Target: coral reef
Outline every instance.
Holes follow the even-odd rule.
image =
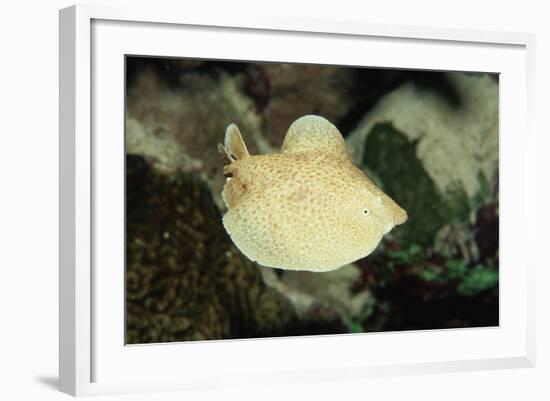
[[[128,57],[126,113],[127,189],[126,342],[133,343],[398,330],[490,326],[499,324],[498,76],[481,73],[410,71],[310,65]],[[369,257],[328,273],[295,272],[264,267],[250,262],[232,243],[223,229],[221,218],[227,211],[220,195],[225,180],[222,159],[215,149],[229,123],[236,123],[243,132],[250,153],[271,153],[278,149],[291,122],[305,114],[319,114],[333,122],[342,133],[355,164],[360,166],[374,182],[408,212],[409,221],[387,236]]]
[[[195,174],[179,172],[172,177],[156,172],[143,157],[131,155],[127,156],[127,269],[126,273],[127,315],[126,342],[133,343],[271,336],[283,335],[296,328],[294,309],[286,299],[263,283],[260,271],[238,253],[223,230],[220,214],[213,201],[207,186]]]
[[[428,174],[438,189],[443,193],[453,190],[455,185],[459,185],[470,198],[481,190],[479,177],[480,173],[487,182],[492,183],[496,181],[498,169],[498,84],[488,75],[471,75],[459,73],[445,73],[446,94],[424,88],[411,82],[404,84],[381,99],[377,106],[365,116],[348,138],[348,148],[354,159],[358,163],[364,160],[367,151],[366,140],[378,125],[390,123],[394,129],[416,144],[415,153],[422,162]]]
[[[199,171],[209,183],[218,205],[222,205],[220,195],[225,179],[221,170],[222,166],[216,147],[227,125],[233,122],[238,124],[245,132],[256,133],[261,132],[261,120],[254,110],[254,102],[243,94],[244,74],[233,75],[221,69],[204,72],[192,70],[180,75],[177,83],[171,85],[154,69],[146,66],[141,72],[136,72],[133,85],[127,90],[126,119],[126,140],[128,153],[144,155],[157,164],[160,169],[170,173],[180,169]],[[252,137],[248,144],[250,151],[255,152],[257,147]]]
[[[373,257],[359,262],[366,280],[359,288],[370,289],[377,301],[373,315],[364,326],[366,330],[394,330],[498,324],[498,83],[488,75],[478,74],[446,73],[441,77],[436,90],[409,81],[387,95],[367,114],[347,139],[348,149],[356,160],[379,181],[383,189],[409,212],[409,221],[386,242],[386,248]]]
[[[446,222],[461,217],[471,209],[469,202],[485,203],[493,194],[486,188],[494,188],[498,179],[498,84],[487,75],[445,74],[446,89],[445,94],[407,83],[385,96],[373,110],[365,116],[347,140],[349,150],[356,162],[361,164],[388,186],[393,188],[387,192],[399,202],[401,198],[408,198],[401,203],[408,211],[412,204],[411,220],[405,229],[409,237],[418,236],[421,243],[430,242],[429,234],[434,232]],[[400,155],[388,163],[385,159],[390,155]]]

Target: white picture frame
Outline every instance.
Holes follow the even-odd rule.
[[[518,255],[533,246],[522,232],[534,232],[536,211],[528,197],[535,192],[535,137],[531,126],[534,97],[534,36],[530,34],[368,24],[364,22],[303,20],[269,18],[250,15],[238,19],[187,13],[183,10],[79,5],[60,10],[60,390],[76,396],[86,395],[202,388],[285,381],[351,378],[359,380],[366,377],[535,366],[534,310],[534,262]],[[500,73],[501,153],[501,235],[500,327],[490,328],[245,340],[125,346],[121,331],[123,281],[123,231],[123,170],[121,166],[123,143],[123,70],[119,68],[125,54],[204,57],[251,60],[312,62],[427,69],[487,71]],[[349,54],[349,46],[366,46],[372,56],[369,60]],[[191,39],[186,46],[178,45],[178,37]],[[93,133],[108,131],[117,134],[99,137]],[[253,48],[260,37],[264,46]],[[322,51],[325,47],[333,50],[328,55]],[[111,262],[115,268],[104,270]],[[215,44],[222,38],[223,46]]]

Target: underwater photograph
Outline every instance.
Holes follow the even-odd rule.
[[[435,71],[286,63],[125,56],[125,160],[126,187],[125,344],[422,330],[499,326],[499,75],[481,72]]]

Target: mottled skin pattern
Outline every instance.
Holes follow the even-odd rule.
[[[335,269],[370,254],[376,247],[384,234],[388,232],[396,225],[404,223],[407,218],[406,212],[378,188],[351,162],[341,134],[332,124],[322,117],[309,115],[296,120],[288,130],[280,154],[250,156],[236,126],[231,125],[226,132],[225,148],[220,148],[227,152],[224,173],[228,178],[222,195],[228,208],[223,220],[224,226],[234,242],[247,257],[265,266],[294,270],[327,271]]]

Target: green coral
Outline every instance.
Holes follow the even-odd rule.
[[[445,265],[446,265],[448,277],[452,279],[460,279],[464,277],[466,275],[467,271],[467,267],[466,263],[462,260],[451,259],[451,260],[446,261]]]
[[[466,296],[474,296],[483,291],[498,287],[499,276],[497,271],[489,267],[480,264],[470,268],[463,278],[461,283],[457,286],[457,292]]]
[[[458,280],[457,292],[461,295],[466,296],[475,296],[486,290],[498,288],[499,275],[498,270],[492,266],[492,260],[486,265],[480,263],[473,266],[468,266],[463,260],[447,260],[445,275],[448,279]]]
[[[429,257],[420,245],[413,243],[403,250],[395,251],[388,251],[386,266],[390,272],[395,271],[396,266],[406,266],[409,274],[416,275],[426,282],[455,283],[457,294],[469,297],[475,296],[484,291],[498,288],[499,276],[498,269],[494,264],[493,260],[489,259],[486,264],[478,263],[474,265],[469,265],[467,261],[459,259],[450,259],[443,262],[442,264],[430,262]]]
[[[413,243],[403,250],[393,251],[390,250],[387,252],[389,257],[393,259],[397,259],[407,264],[411,264],[415,261],[421,256],[422,248],[419,244]]]

